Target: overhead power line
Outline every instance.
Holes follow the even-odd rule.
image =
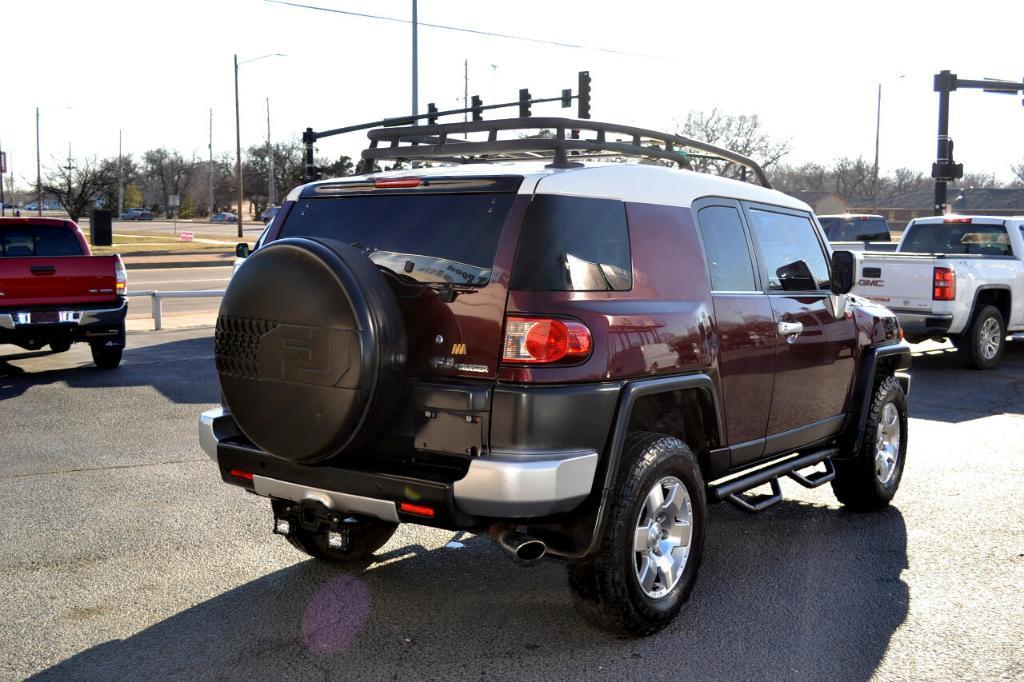
[[[620,55],[662,60],[668,60],[668,57],[633,52],[602,47],[547,40],[516,35],[419,21],[419,26],[484,36],[501,38],[574,49],[581,49]],[[288,1],[284,0],[263,0],[268,3],[318,11],[407,24],[412,24],[411,20],[399,18],[352,11]]]

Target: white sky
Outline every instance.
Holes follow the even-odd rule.
[[[841,155],[873,157],[876,87],[883,82],[881,168],[907,166],[929,173],[935,150],[937,95],[932,92],[932,75],[945,67],[966,78],[1024,76],[1024,2],[979,0],[972,2],[746,2],[523,0],[497,3],[468,0],[419,0],[419,20],[662,56],[659,60],[420,28],[420,108],[434,100],[442,109],[462,103],[464,58],[469,60],[469,90],[489,102],[514,100],[521,86],[542,97],[576,85],[576,71],[588,69],[593,79],[593,118],[667,129],[693,109],[759,114],[768,133],[791,140],[789,163],[828,162]],[[161,146],[206,158],[209,109],[214,108],[214,153],[234,152],[233,52],[243,60],[278,51],[289,55],[240,66],[243,147],[266,140],[264,97],[269,96],[274,140],[297,137],[306,126],[325,129],[410,111],[410,25],[298,9],[256,0],[91,1],[4,0],[0,8],[0,57],[4,85],[0,92],[0,138],[19,186],[35,176],[34,109],[40,106],[43,168],[66,156],[69,141],[75,157],[117,155],[118,130],[122,128],[126,154]],[[1024,159],[1024,109],[1021,98],[963,90],[952,95],[951,134],[966,172],[990,172],[1009,180],[1009,165]],[[408,18],[412,0],[306,0],[310,4]],[[319,143],[322,155],[358,154],[366,137],[356,134]],[[534,106],[535,113],[568,114],[556,105]]]

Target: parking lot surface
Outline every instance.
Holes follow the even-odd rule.
[[[130,335],[122,368],[106,373],[89,366],[87,345],[53,357],[0,346],[0,674],[3,678],[78,679],[231,678],[288,679],[554,678],[559,679],[1022,679],[1024,669],[1024,344],[1010,344],[1001,367],[988,373],[961,370],[954,353],[931,344],[914,357],[908,466],[894,506],[879,514],[857,515],[840,509],[828,486],[811,491],[783,481],[784,503],[755,517],[721,504],[712,508],[702,574],[687,608],[667,630],[646,640],[617,639],[589,627],[572,609],[562,565],[552,559],[523,569],[487,538],[404,525],[371,562],[343,570],[317,565],[270,532],[269,502],[223,484],[196,441],[196,415],[219,401],[209,328]]]

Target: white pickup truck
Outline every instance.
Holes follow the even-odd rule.
[[[913,220],[907,227],[894,253],[863,253],[858,264],[859,272],[853,292],[885,305],[895,312],[909,341],[948,338],[954,342],[968,367],[986,369],[995,366],[1001,358],[1008,334],[1024,330],[1024,217],[938,216]]]

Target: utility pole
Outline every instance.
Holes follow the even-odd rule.
[[[418,44],[417,29],[418,25],[417,8],[417,0],[412,0],[412,116],[418,116]],[[418,124],[414,120],[413,125]]]
[[[6,172],[6,168],[0,163],[0,217],[5,216],[6,204],[4,189],[4,176]],[[0,157],[2,157],[2,144],[0,144]]]
[[[267,123],[267,145],[268,167],[268,207],[276,205],[276,193],[274,171],[274,166],[273,149],[271,139],[269,97],[266,97]]]
[[[36,106],[36,129],[37,173],[37,215],[41,217],[42,215],[42,198],[41,175],[41,158],[40,149],[39,118],[39,108]]]
[[[469,106],[468,87],[468,59],[464,59],[464,95],[463,108],[467,110],[463,112],[464,118],[464,123],[468,121],[468,110]],[[464,136],[468,141],[468,132]]]
[[[208,177],[208,211],[210,216],[213,216],[214,206],[214,188],[213,179],[214,169],[213,164],[212,143],[213,139],[212,135],[213,111],[210,107],[209,114],[209,139],[208,148],[209,154]]]
[[[117,216],[119,220],[123,211],[123,188],[122,157],[122,130],[119,130],[118,174],[118,191]]]
[[[872,212],[876,213],[878,209],[878,191],[879,169],[880,120],[881,100],[882,86],[880,82],[878,85],[877,103],[876,118],[876,130],[875,151],[873,171],[873,178],[872,193],[873,205]]]
[[[238,188],[237,237],[243,238],[243,211],[244,197],[241,156],[240,135],[240,123],[238,77],[238,58],[236,53],[234,56],[234,75],[235,97],[236,121],[236,171]]]
[[[68,191],[67,189],[69,202],[70,201],[72,190],[72,173],[73,169],[72,154],[72,149],[70,141],[67,148],[69,148],[68,155],[68,164],[65,169],[68,171],[67,179]]]

